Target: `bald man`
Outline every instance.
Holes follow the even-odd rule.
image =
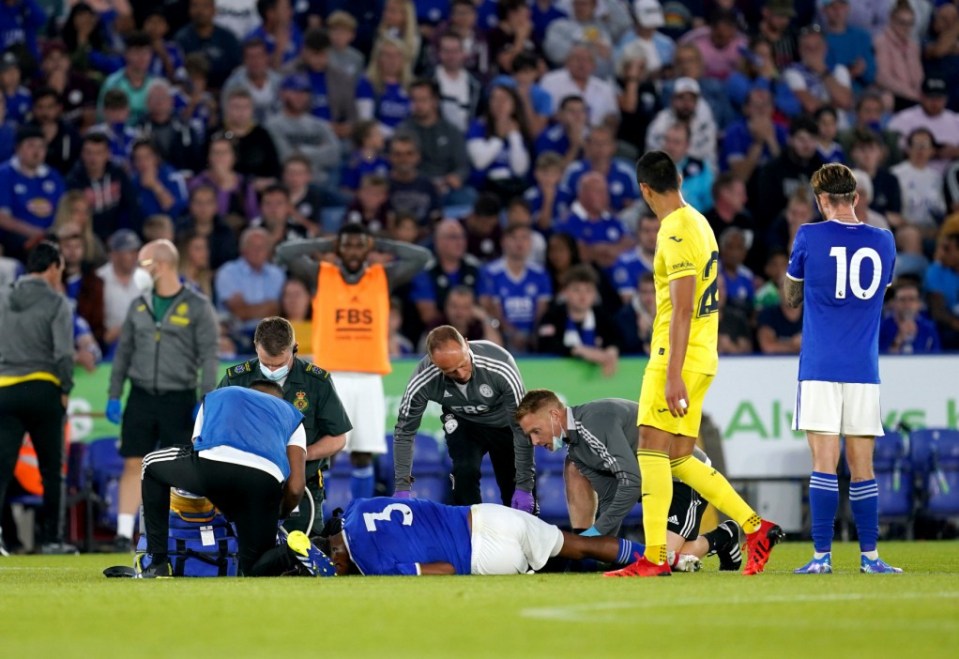
[[[196,400],[216,387],[218,329],[214,310],[209,300],[200,293],[181,284],[178,272],[179,255],[175,246],[169,240],[155,240],[143,246],[138,255],[138,269],[133,275],[142,293],[131,304],[123,325],[114,359],[106,415],[111,423],[121,424],[120,454],[124,459],[124,468],[119,487],[119,515],[114,551],[131,551],[134,522],[140,503],[140,479],[143,456],[162,447],[190,444]],[[125,412],[120,399],[127,378],[131,386]]]

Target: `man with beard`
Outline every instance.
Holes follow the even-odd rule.
[[[385,434],[386,408],[382,377],[391,371],[388,355],[389,309],[391,291],[409,282],[432,258],[428,249],[387,239],[374,239],[362,224],[345,224],[334,237],[287,242],[277,248],[279,263],[289,266],[292,273],[313,284],[313,341],[315,362],[323,369],[332,373],[334,384],[353,426],[347,434],[346,445],[352,466],[351,493],[354,499],[373,496],[374,479],[373,454],[386,453]],[[387,264],[367,262],[373,250],[390,254],[395,258]],[[334,253],[339,263],[311,261],[306,256]]]

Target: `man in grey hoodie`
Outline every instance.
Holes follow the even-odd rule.
[[[73,386],[73,319],[68,300],[59,290],[64,268],[64,262],[58,246],[50,242],[40,242],[28,256],[27,274],[10,287],[0,292],[0,504],[6,495],[25,433],[29,433],[36,452],[43,488],[42,522],[40,553],[76,553],[76,548],[63,543],[64,482],[63,477],[64,441],[63,429],[69,393]]]

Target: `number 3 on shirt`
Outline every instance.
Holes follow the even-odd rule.
[[[716,277],[706,288],[700,300],[698,313],[698,317],[702,317],[717,312],[719,308],[718,287],[718,279],[721,275],[717,272]],[[703,273],[703,279],[708,281],[713,268],[718,267],[719,255],[718,251],[713,251],[708,262],[705,267]]]
[[[846,246],[833,246],[828,254],[836,260],[836,276],[835,299],[845,299],[847,292],[847,278],[853,295],[858,299],[867,300],[872,298],[879,288],[882,276],[882,268],[881,259],[877,251],[869,247],[863,247],[855,251],[847,263],[846,252]],[[864,259],[871,261],[873,268],[872,280],[867,288],[862,288],[861,281],[861,266]]]
[[[372,532],[377,531],[376,522],[391,522],[391,512],[397,511],[401,513],[403,517],[400,523],[405,526],[411,526],[413,522],[413,513],[408,505],[400,503],[395,503],[387,506],[378,513],[364,513],[363,516],[367,531]]]

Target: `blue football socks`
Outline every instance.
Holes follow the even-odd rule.
[[[819,553],[830,552],[834,531],[835,518],[838,508],[839,499],[838,480],[836,475],[819,472],[812,472],[810,479],[809,501],[812,524],[812,535],[815,551]],[[857,517],[857,527],[859,522]]]
[[[637,560],[637,556],[643,556],[646,547],[642,544],[623,539],[618,539],[618,553],[616,563],[622,565],[627,565]]]
[[[350,487],[351,495],[352,499],[365,498],[371,498],[374,494],[375,479],[374,476],[374,467],[371,465],[364,467],[354,467],[351,472]]]
[[[876,551],[878,536],[878,488],[875,479],[866,481],[854,482],[850,484],[850,504],[860,544],[860,549],[863,553]]]

